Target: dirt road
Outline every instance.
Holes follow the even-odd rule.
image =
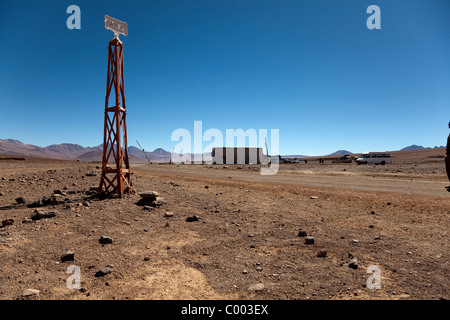
[[[243,169],[239,165],[232,168],[229,166],[225,166],[228,170],[223,170],[223,166],[179,165],[136,165],[134,169],[138,171],[145,171],[162,176],[175,176],[173,175],[207,178],[215,180],[230,180],[263,183],[284,184],[304,186],[327,187],[365,191],[372,191],[393,192],[437,196],[445,196],[450,194],[444,189],[448,182],[443,178],[430,175],[402,175],[391,173],[349,172],[343,172],[341,167],[335,167],[342,171],[322,172],[317,172],[301,170],[291,170],[281,169],[276,175],[261,175],[258,167],[250,167]]]

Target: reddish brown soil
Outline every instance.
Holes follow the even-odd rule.
[[[405,193],[350,189],[339,185],[316,187],[284,183],[237,179],[240,172],[258,172],[250,166],[195,166],[189,174],[182,166],[148,165],[133,168],[134,189],[138,192],[156,190],[167,203],[149,212],[136,204],[140,198],[138,194],[127,195],[124,199],[86,200],[88,187],[99,185],[100,171],[95,163],[35,160],[29,159],[25,161],[0,160],[0,180],[0,220],[13,219],[14,223],[0,227],[0,299],[23,299],[26,288],[40,290],[35,299],[269,299],[283,300],[306,299],[449,299],[449,234],[450,194],[439,187],[435,194]],[[282,166],[280,172],[311,171],[310,175],[335,175],[341,172],[354,172],[355,181],[369,173],[376,178],[395,173],[398,179],[420,178],[431,183],[445,183],[442,158],[423,158],[419,160],[405,159],[404,163],[388,166],[331,165],[303,164]],[[59,198],[72,200],[39,208],[46,212],[55,211],[57,216],[34,221],[30,219],[35,209],[26,206],[34,200],[51,196],[57,188],[67,194]],[[66,271],[71,264],[80,267],[82,290],[68,289]],[[369,276],[366,269],[371,265],[379,266],[381,273],[381,289],[369,289],[366,284]],[[315,238],[315,244],[307,245],[304,238],[297,236],[300,228]],[[59,257],[70,250],[76,252],[74,261],[61,262]],[[112,272],[104,277],[95,277],[95,272],[109,265]],[[98,240],[102,235],[113,237],[113,243],[101,245]],[[265,288],[260,291],[249,290],[249,285],[263,283]],[[349,268],[351,255],[358,260],[358,269]],[[199,221],[187,222],[186,217],[198,215]],[[327,249],[326,257],[317,257],[320,249]],[[27,202],[20,205],[14,200],[23,196]],[[174,217],[164,217],[165,212],[172,212]],[[195,171],[209,173],[199,175]]]

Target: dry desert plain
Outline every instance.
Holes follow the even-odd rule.
[[[244,299],[284,300],[305,299],[341,300],[356,299],[449,299],[449,235],[450,194],[444,187],[450,184],[445,174],[443,148],[414,151],[393,152],[394,162],[385,166],[346,164],[332,164],[328,158],[323,165],[314,160],[293,164],[281,164],[277,176],[260,176],[260,165],[200,165],[138,164],[132,165],[134,193],[122,198],[97,199],[88,188],[99,184],[101,171],[96,163],[34,159],[0,160],[0,299],[103,299],[198,299],[213,300]],[[163,198],[162,205],[147,208],[137,204],[143,191],[156,191]],[[371,288],[367,268],[374,265],[380,269],[380,289]],[[73,284],[69,266],[79,267],[80,288],[69,288],[67,283]],[[299,230],[314,238],[314,244],[305,244],[306,236],[299,236]],[[199,220],[187,222],[187,218],[196,215]],[[102,236],[110,243],[99,243]]]

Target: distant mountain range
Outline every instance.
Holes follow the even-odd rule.
[[[10,155],[28,157],[45,158],[67,160],[94,161],[102,161],[102,145],[91,147],[84,147],[77,144],[66,143],[60,144],[56,144],[45,147],[38,146],[22,143],[21,141],[10,139],[0,139],[0,155]],[[147,163],[148,159],[153,162],[169,162],[171,158],[171,153],[161,148],[158,148],[151,152],[145,151],[145,155],[142,149],[134,146],[129,146],[128,150],[130,162],[135,163]],[[339,150],[326,156],[337,156],[349,154],[354,154],[346,150]],[[408,150],[431,149],[416,145],[411,145],[400,150]],[[282,158],[306,158],[311,156],[301,155],[286,155]],[[211,159],[211,155],[206,152],[203,156],[204,160]],[[194,159],[195,154],[188,154],[187,157]],[[444,148],[444,146],[438,147],[433,148]]]
[[[406,147],[402,149],[401,150],[401,151],[408,150],[413,150],[428,149],[432,149],[434,148],[428,147],[426,148],[422,146],[416,145],[413,145]],[[440,148],[444,148],[444,146],[435,146],[434,149]]]
[[[37,146],[23,143],[17,140],[10,139],[0,140],[0,154],[7,155],[12,155],[29,157],[44,158],[67,160],[94,161],[102,161],[102,155],[103,149],[102,145],[91,147],[85,147],[75,144],[66,143],[44,147]],[[170,159],[170,153],[160,148],[156,149],[152,152],[144,152],[140,149],[134,146],[130,146],[128,149],[130,162],[135,163],[147,163],[147,157],[153,162],[168,162]]]

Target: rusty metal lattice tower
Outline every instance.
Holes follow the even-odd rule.
[[[124,83],[123,54],[123,45],[118,36],[115,29],[115,38],[109,42],[108,57],[108,66],[106,88],[104,126],[103,151],[102,164],[102,172],[99,189],[100,192],[105,192],[109,194],[116,192],[121,199],[125,192],[130,192],[132,185],[127,142],[127,134],[126,109]],[[110,95],[114,88],[115,105],[109,106]],[[119,21],[108,17],[111,28],[111,20]],[[105,15],[105,28],[107,20]]]

